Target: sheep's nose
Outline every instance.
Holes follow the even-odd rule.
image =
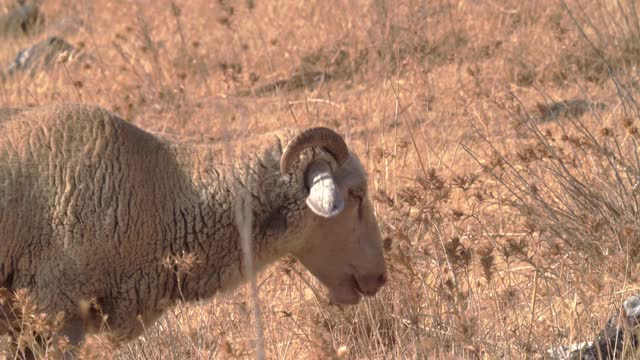
[[[377,273],[373,274],[368,274],[355,277],[357,282],[360,290],[364,295],[371,296],[375,295],[380,289],[387,281],[386,274],[382,273]]]

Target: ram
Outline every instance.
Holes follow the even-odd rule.
[[[328,290],[331,301],[337,304],[357,304],[363,295],[372,296],[384,285],[387,277],[378,224],[367,194],[367,176],[357,156],[350,151],[341,136],[327,128],[274,131],[242,143],[242,147],[226,152],[221,145],[185,144],[163,139],[139,128],[104,109],[92,105],[66,104],[22,108],[0,109],[0,286],[12,291],[26,289],[40,310],[50,313],[64,312],[66,321],[62,332],[75,344],[81,344],[86,334],[104,330],[110,339],[123,342],[134,338],[178,300],[193,301],[212,297],[216,293],[232,289],[246,280],[236,217],[240,197],[248,199],[253,261],[257,271],[284,255],[294,255]],[[176,265],[166,259],[191,258],[189,271],[177,271]],[[83,304],[93,304],[88,310]]]

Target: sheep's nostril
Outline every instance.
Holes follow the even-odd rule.
[[[386,284],[387,280],[387,278],[385,274],[380,274],[378,277],[378,282],[380,287],[381,287]]]
[[[385,274],[371,274],[357,277],[356,279],[359,289],[363,294],[371,296],[376,294],[380,289],[386,282],[387,278]]]

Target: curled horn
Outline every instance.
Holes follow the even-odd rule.
[[[341,136],[329,128],[321,127],[315,127],[303,131],[290,141],[283,153],[280,163],[280,170],[282,175],[288,172],[293,162],[301,152],[310,147],[315,146],[322,147],[332,155],[340,167],[348,158],[349,154],[348,147]]]

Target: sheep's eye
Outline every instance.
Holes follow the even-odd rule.
[[[350,196],[351,196],[357,200],[359,205],[362,203],[364,196],[361,192],[354,191],[350,191]]]
[[[362,203],[364,198],[364,194],[360,192],[358,192],[350,191],[350,196],[352,196],[357,202],[357,209],[359,218],[362,218],[363,215],[362,210]]]

